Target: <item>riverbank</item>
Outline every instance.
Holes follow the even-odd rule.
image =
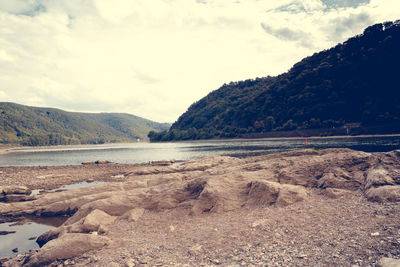
[[[17,149],[21,147],[20,145],[12,144],[4,144],[0,145],[0,155],[7,154],[11,152],[12,150]]]
[[[317,265],[374,266],[384,257],[400,258],[400,163],[400,151],[373,154],[345,149],[329,149],[320,151],[305,150],[238,159],[224,156],[214,156],[187,162],[181,165],[164,162],[149,164],[126,165],[116,164],[52,167],[17,167],[0,168],[0,178],[7,187],[5,192],[12,192],[12,188],[24,186],[30,189],[54,189],[60,185],[88,181],[103,181],[107,183],[67,191],[45,192],[28,201],[0,203],[0,218],[4,221],[16,220],[31,217],[43,218],[64,216],[67,220],[62,225],[39,237],[38,241],[44,246],[38,251],[19,256],[7,262],[3,261],[4,266],[69,265],[106,266],[174,266],[229,265],[250,266],[264,265],[283,266],[313,266]]]

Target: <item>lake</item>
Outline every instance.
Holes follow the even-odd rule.
[[[308,138],[307,146],[303,139],[261,140],[228,140],[161,143],[140,143],[118,144],[87,145],[45,147],[25,147],[14,150],[12,153],[0,155],[0,167],[15,166],[51,166],[78,165],[86,161],[107,160],[115,163],[130,164],[164,160],[190,160],[212,155],[225,155],[239,157],[243,157],[309,148],[319,149],[330,148],[347,148],[369,152],[382,152],[400,149],[400,136],[381,136],[379,137],[359,137],[337,138]]]

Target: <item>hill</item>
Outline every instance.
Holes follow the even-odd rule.
[[[288,72],[275,77],[268,77],[225,84],[189,107],[172,126],[168,132],[150,132],[149,136],[152,141],[178,140],[246,136],[253,136],[258,133],[273,134],[277,136],[284,131],[310,132],[319,133],[323,130],[329,134],[338,133],[337,129],[345,130],[349,127],[357,127],[360,133],[373,133],[400,132],[400,98],[398,78],[398,65],[400,61],[400,21],[372,25],[360,35],[354,37],[328,50],[322,51],[304,59],[293,66]]]
[[[113,113],[102,113],[96,114],[67,112],[59,109],[32,107],[12,103],[0,102],[0,143],[19,143],[25,145],[47,145],[70,144],[89,144],[115,142],[127,142],[136,141],[137,138],[143,139],[147,139],[146,135],[150,130],[159,131],[168,129],[170,125],[158,123],[129,114]]]

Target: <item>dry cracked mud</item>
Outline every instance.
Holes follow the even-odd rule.
[[[7,202],[0,203],[0,219],[3,221],[29,217],[63,217],[67,219],[62,225],[40,236],[37,242],[44,246],[38,251],[22,255],[1,263],[6,266],[69,266],[145,266],[205,266],[209,265],[240,266],[377,266],[400,258],[400,151],[373,154],[345,149],[305,150],[239,159],[230,157],[215,156],[187,162],[179,166],[162,164],[144,165],[124,165],[114,164],[56,167],[0,168],[1,192]],[[25,198],[6,198],[12,195],[28,196],[31,189],[52,189],[58,186],[88,180],[107,181],[108,183],[61,192],[49,192]]]

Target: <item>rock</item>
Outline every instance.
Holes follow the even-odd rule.
[[[308,196],[308,191],[305,187],[301,186],[286,184],[282,184],[281,187],[276,203],[277,206],[284,206],[291,205],[291,204],[305,200]]]
[[[240,189],[241,191],[240,183],[231,179],[231,177],[221,176],[216,176],[215,179],[211,179],[204,183],[200,180],[198,180],[199,188],[195,187],[193,191],[189,191],[187,186],[182,194],[177,196],[178,203],[181,197],[183,197],[190,201],[190,200],[194,198],[194,203],[192,207],[192,214],[196,215],[197,214],[213,212],[220,212],[232,210],[239,208],[242,204],[243,198],[240,198]]]
[[[138,220],[144,213],[144,209],[142,208],[136,208],[138,209],[133,209],[125,213],[118,218],[118,220],[127,220],[129,222],[134,222]]]
[[[106,160],[98,160],[93,163],[98,164],[107,164],[112,163],[110,161]]]
[[[46,232],[39,236],[36,242],[41,246],[52,240],[60,237],[68,233],[95,233],[94,236],[95,236],[99,233],[104,233],[107,231],[107,227],[115,221],[117,217],[111,216],[104,212],[98,209],[94,210],[85,217],[74,223],[68,224],[68,221],[64,223],[61,227],[56,228]]]
[[[275,204],[279,195],[280,188],[280,184],[279,183],[263,181],[253,181],[247,185],[249,189],[248,191],[249,201],[248,199],[248,204],[253,205],[270,205]]]
[[[375,232],[370,234],[372,236],[378,236],[381,234],[379,232]]]
[[[151,165],[158,166],[167,166],[171,165],[172,162],[170,161],[154,161],[150,162]]]
[[[334,172],[330,172],[323,174],[322,178],[318,180],[317,185],[318,187],[323,188],[334,188],[352,190],[356,190],[360,187],[361,183],[358,181],[352,178],[348,173],[343,170],[335,168]]]
[[[371,201],[382,202],[380,203],[389,202],[399,202],[400,200],[400,186],[398,185],[393,186],[387,185],[386,186],[382,186],[375,188],[370,188],[366,193],[366,197]]]
[[[307,255],[305,254],[301,254],[297,256],[297,258],[302,259],[308,258],[307,257]]]
[[[21,194],[8,194],[0,198],[0,201],[3,202],[14,202],[27,201],[31,201],[36,199],[36,197],[34,196],[25,195]]]
[[[36,243],[41,247],[50,241],[57,238],[63,234],[66,233],[66,229],[64,227],[60,227],[48,231],[44,233],[37,238]]]
[[[17,194],[20,195],[29,195],[31,194],[31,190],[28,188],[24,186],[0,186],[0,195],[13,195]]]
[[[83,162],[80,164],[85,165],[94,165],[95,163],[96,162],[91,162],[87,161],[89,162]]]
[[[107,237],[76,233],[67,233],[56,239],[52,240],[45,245],[35,254],[30,258],[26,265],[27,266],[40,266],[45,265],[54,261],[59,260],[66,259],[78,256],[84,253],[95,249],[99,249],[107,245],[110,241]]]
[[[259,227],[263,227],[267,225],[269,220],[267,219],[260,219],[256,221],[251,224],[250,227],[255,228],[261,226]]]
[[[388,173],[388,171],[382,168],[377,168],[379,169],[372,169],[367,172],[367,175],[364,186],[366,190],[372,187],[376,187],[386,185],[394,185],[395,183]]]
[[[125,262],[125,266],[128,267],[135,267],[136,265],[135,261],[132,259],[127,259]]]
[[[7,257],[0,257],[0,266],[5,266],[3,264],[9,260],[9,258]]]
[[[399,267],[400,265],[400,259],[396,259],[384,257],[380,259],[380,261],[375,265],[378,267]]]
[[[333,199],[336,199],[347,196],[351,194],[353,192],[345,189],[331,188],[325,188],[321,193],[326,196]]]
[[[79,229],[83,232],[90,232],[94,231],[99,232],[105,232],[106,227],[113,223],[116,219],[116,217],[115,216],[111,216],[106,213],[103,211],[96,209],[90,213],[80,222],[79,222],[75,224],[79,226]]]
[[[193,255],[196,255],[200,253],[202,249],[202,246],[198,244],[197,244],[193,246],[189,249],[189,253]]]
[[[17,232],[15,231],[0,231],[0,235],[4,235],[13,234]]]
[[[305,187],[301,186],[286,184],[280,184],[275,182],[263,181],[255,181],[248,184],[248,199],[247,203],[250,205],[270,205],[275,204],[278,206],[286,206],[305,199],[308,197],[308,192]]]

